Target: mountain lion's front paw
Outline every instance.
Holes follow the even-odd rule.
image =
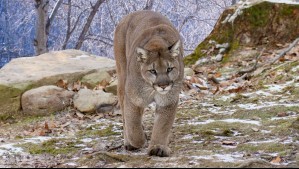
[[[170,156],[171,151],[167,146],[163,145],[153,145],[155,146],[150,146],[148,151],[148,155],[153,156],[166,157]]]

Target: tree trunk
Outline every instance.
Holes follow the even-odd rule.
[[[36,37],[34,41],[35,51],[36,51],[36,55],[39,55],[48,52],[47,45],[47,41],[48,37],[46,31],[46,27],[48,20],[48,16],[49,0],[35,0],[35,5],[37,14],[36,31]]]
[[[98,0],[94,6],[92,6],[92,10],[87,20],[86,24],[85,24],[76,44],[75,49],[80,49],[82,46],[85,39],[87,33],[92,22],[94,17],[98,10],[100,6],[105,0]]]
[[[232,0],[232,5],[236,4],[237,0]]]

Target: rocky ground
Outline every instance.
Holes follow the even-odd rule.
[[[15,167],[157,167],[299,167],[299,61],[297,52],[290,53],[270,67],[261,66],[252,72],[237,75],[239,70],[249,67],[255,64],[254,58],[257,51],[250,49],[239,51],[248,58],[253,62],[246,62],[240,57],[231,60],[223,65],[212,64],[194,66],[192,71],[186,75],[184,88],[181,94],[178,110],[170,141],[170,147],[173,151],[171,157],[162,158],[156,157],[150,157],[146,155],[146,148],[133,152],[124,151],[123,144],[121,116],[114,112],[91,114],[83,114],[71,107],[61,112],[57,112],[49,116],[34,116],[18,119],[8,118],[0,123],[0,167],[10,168]],[[144,119],[145,130],[149,140],[153,122],[155,104],[146,109]],[[260,64],[266,63],[273,56],[267,51],[258,59]]]

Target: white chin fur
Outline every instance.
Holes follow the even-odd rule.
[[[166,87],[165,89],[159,88],[161,87],[156,87],[156,91],[157,91],[161,94],[167,94],[171,88],[171,86]]]

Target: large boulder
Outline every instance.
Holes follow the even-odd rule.
[[[282,44],[291,42],[299,36],[299,4],[288,1],[255,0],[247,0],[246,2],[238,3],[237,5],[227,8],[222,14],[218,20],[213,30],[208,37],[196,47],[193,53],[184,58],[184,62],[186,66],[192,65],[197,62],[201,58],[211,58],[212,60],[221,61],[224,63],[233,55],[235,51],[241,48],[251,47],[270,48],[275,48],[277,44]]]
[[[82,77],[88,74],[96,72],[105,70],[110,71],[115,68],[115,61],[107,58],[102,57],[98,57],[82,51],[76,50],[65,50],[63,51],[55,51],[47,53],[34,57],[27,57],[14,59],[9,63],[4,66],[0,71],[0,116],[6,114],[13,114],[17,113],[21,106],[20,102],[22,93],[30,89],[46,85],[54,85],[57,81],[61,79],[70,82],[81,80]]]
[[[68,106],[69,106],[75,93],[73,91],[69,91],[59,87],[51,85],[52,86],[44,86],[27,91],[23,94],[21,99],[22,107],[23,112],[27,114],[48,114],[53,112],[62,110]]]

